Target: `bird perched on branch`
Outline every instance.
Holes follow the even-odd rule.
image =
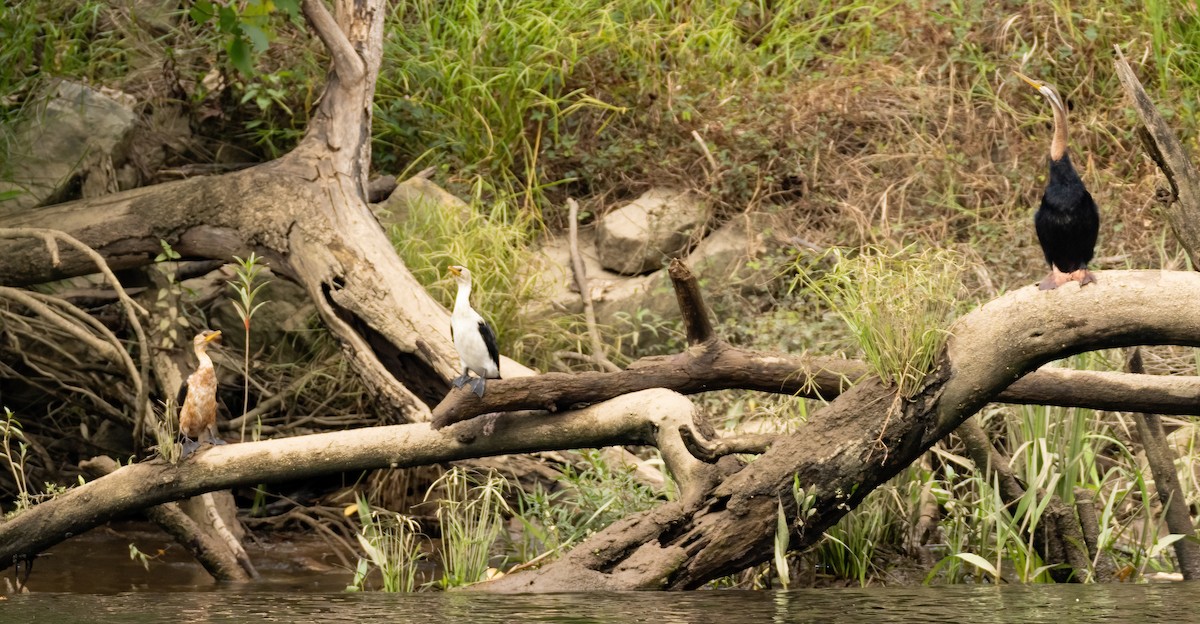
[[[1054,116],[1053,135],[1050,147],[1049,179],[1038,210],[1035,214],[1035,225],[1038,239],[1052,271],[1039,285],[1040,290],[1051,290],[1069,281],[1078,281],[1082,286],[1097,280],[1087,266],[1093,256],[1099,228],[1099,216],[1097,206],[1070,161],[1067,151],[1067,110],[1056,90],[1052,87],[1015,72],[1023,80],[1042,94],[1050,103]]]
[[[469,382],[476,396],[483,397],[487,379],[499,379],[499,355],[495,334],[481,315],[472,308],[469,301],[472,285],[471,272],[463,266],[453,265],[448,268],[457,283],[457,295],[451,318],[451,329],[453,341],[460,358],[462,374],[452,381],[455,388],[460,388]],[[469,372],[475,373],[478,377],[470,378]]]
[[[217,406],[217,381],[213,362],[207,351],[209,344],[220,341],[221,332],[205,330],[196,335],[193,340],[193,348],[198,361],[197,369],[188,376],[180,388],[178,396],[180,433],[184,440],[182,454],[185,458],[197,449],[201,441],[201,436],[207,434],[207,441],[216,444],[224,444],[215,434]]]

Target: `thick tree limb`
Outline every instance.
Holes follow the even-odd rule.
[[[1175,234],[1190,256],[1193,266],[1200,267],[1200,174],[1192,164],[1187,152],[1174,132],[1158,112],[1122,53],[1119,46],[1114,46],[1116,51],[1115,69],[1122,86],[1130,98],[1142,121],[1144,128],[1139,129],[1139,135],[1148,153],[1165,174],[1174,196],[1163,207],[1163,213]]]
[[[441,427],[483,414],[533,409],[555,410],[605,400],[621,394],[658,386],[686,394],[736,388],[832,400],[868,372],[863,362],[837,358],[752,351],[716,341],[702,344],[675,355],[641,358],[619,373],[592,372],[571,374],[553,373],[517,380],[491,380],[484,398],[465,391],[450,392],[433,411],[434,427]],[[996,402],[1074,407],[1116,411],[1149,411],[1177,415],[1200,415],[1200,376],[1170,376],[1044,368],[1021,378],[995,397]]]
[[[179,543],[217,580],[236,581],[250,581],[250,575],[240,564],[232,551],[222,542],[205,531],[173,502],[145,508],[145,513],[151,520]],[[101,456],[81,463],[81,467],[90,477],[97,478],[109,474],[119,469],[119,465],[109,457]]]
[[[696,588],[717,577],[769,559],[773,553],[776,510],[781,502],[793,529],[792,549],[805,549],[880,484],[900,471],[1019,377],[1046,362],[1086,350],[1125,346],[1135,343],[1200,345],[1200,276],[1193,273],[1106,271],[1100,284],[1044,292],[1030,286],[1008,294],[961,318],[952,328],[942,363],[918,395],[891,412],[894,394],[873,377],[859,383],[817,414],[797,433],[781,439],[754,462],[722,482],[699,504],[678,504],[635,516],[598,533],[563,558],[539,570],[510,575],[481,588],[516,591],[654,588]],[[797,521],[792,480],[800,484],[812,515]],[[886,454],[874,449],[878,439],[886,445]]]
[[[0,570],[34,555],[59,542],[127,512],[234,486],[304,478],[345,471],[416,466],[502,454],[631,444],[657,446],[684,494],[682,498],[696,498],[711,485],[715,469],[695,459],[687,451],[677,431],[691,420],[694,408],[686,398],[663,389],[632,394],[568,414],[521,418],[497,417],[490,435],[480,437],[471,422],[439,434],[425,424],[377,427],[213,447],[176,466],[157,460],[125,466],[107,476],[85,484],[27,510],[0,525]]]

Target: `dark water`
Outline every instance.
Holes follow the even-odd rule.
[[[968,622],[972,624],[1039,622],[1066,624],[1076,622],[1200,622],[1200,608],[1195,606],[1200,583],[1087,586],[956,586],[776,591],[728,591],[608,593],[534,595],[498,595],[463,592],[396,594],[342,592],[352,575],[323,542],[294,535],[286,541],[251,543],[248,549],[265,580],[247,585],[216,584],[195,562],[151,526],[125,525],[98,529],[57,546],[36,562],[28,584],[29,594],[0,596],[0,624],[36,622],[57,623],[319,622],[476,623],[552,622],[575,623],[747,624],[786,622]],[[154,557],[148,570],[128,557],[130,543]]]
[[[61,623],[82,622],[298,622],[497,623],[530,622],[592,623],[733,624],[775,622],[943,622],[998,623],[1043,622],[1200,622],[1194,602],[1200,584],[1162,584],[1156,585],[1085,586],[932,587],[885,589],[831,589],[764,592],[706,591],[683,593],[620,593],[524,595],[493,595],[456,592],[403,595],[326,593],[315,594],[226,591],[183,593],[126,593],[107,595],[57,594],[29,594],[10,597],[0,604],[0,621]]]

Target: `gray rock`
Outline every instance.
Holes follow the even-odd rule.
[[[663,267],[665,260],[685,254],[696,235],[707,219],[707,209],[694,193],[665,189],[651,189],[633,202],[607,214],[597,223],[596,242],[600,262],[606,269],[625,275],[642,274]]]
[[[85,85],[63,80],[55,85],[40,105],[34,107],[35,113],[16,126],[9,162],[0,171],[0,197],[16,191],[16,196],[0,204],[5,211],[24,209],[60,200],[73,180],[84,176],[84,187],[90,194],[115,190],[114,164],[124,161],[128,148],[128,140],[137,120],[132,96],[109,90],[97,90]]]
[[[661,269],[645,275],[627,276],[607,270],[595,253],[591,253],[595,232],[588,227],[580,231],[579,245],[589,280],[589,287],[599,325],[637,334],[633,338],[643,345],[664,342],[669,336],[660,331],[664,322],[672,322],[679,318],[677,303],[667,270]],[[684,259],[700,279],[707,298],[718,290],[731,288],[744,295],[766,291],[774,277],[771,270],[754,261],[781,242],[774,238],[770,214],[755,213],[737,217],[724,224],[701,241]],[[582,313],[582,304],[572,276],[568,240],[564,236],[546,239],[541,250],[551,269],[542,275],[548,287],[545,300],[531,305],[528,313],[534,317],[559,314],[564,310],[573,313]]]

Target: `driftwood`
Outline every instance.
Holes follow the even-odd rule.
[[[1114,46],[1116,54],[1115,69],[1122,86],[1138,113],[1143,125],[1136,130],[1147,152],[1164,173],[1170,186],[1170,193],[1162,199],[1163,213],[1177,238],[1189,254],[1194,267],[1200,267],[1200,185],[1200,174],[1193,165],[1185,149],[1174,132],[1158,112],[1120,50],[1120,46]]]
[[[174,502],[169,502],[144,509],[147,517],[186,549],[215,579],[225,581],[249,581],[252,575],[241,563],[235,553],[221,540],[215,537],[201,527]],[[90,476],[96,478],[109,474],[119,469],[119,465],[111,458],[102,456],[83,462],[80,467]]]
[[[803,550],[880,484],[901,470],[1022,374],[1046,362],[1086,350],[1142,343],[1200,345],[1200,308],[1193,306],[1200,277],[1192,273],[1107,271],[1098,287],[1056,289],[1047,293],[1028,287],[996,299],[955,322],[942,362],[919,394],[893,411],[894,392],[872,377],[859,383],[818,413],[797,433],[782,438],[752,464],[718,484],[702,501],[672,503],[621,521],[593,536],[562,558],[538,570],[509,576],[486,584],[480,589],[502,591],[559,591],[584,589],[697,588],[710,580],[771,558],[777,506],[782,503],[792,530],[791,548]],[[804,488],[803,501],[812,514],[798,520],[793,478]],[[877,451],[875,441],[882,441],[888,452]]]
[[[655,387],[668,388],[683,394],[737,388],[832,400],[869,372],[864,363],[840,358],[765,352],[734,347],[716,337],[695,277],[678,259],[669,268],[687,333],[689,349],[679,354],[641,358],[620,372],[553,373],[517,380],[492,380],[483,398],[465,389],[450,392],[433,411],[433,426],[439,428],[483,414],[524,410],[560,410],[576,404],[598,402],[631,392]],[[1178,377],[1046,368],[1022,377],[994,398],[999,402],[1077,407],[1117,411],[1147,411],[1183,415],[1200,415],[1200,377]]]
[[[1086,350],[1142,343],[1200,345],[1200,308],[1190,304],[1200,297],[1200,275],[1191,273],[1108,271],[1101,284],[1043,292],[1031,287],[1008,294],[963,317],[955,326],[941,365],[918,396],[895,409],[894,391],[872,377],[860,382],[811,418],[798,434],[780,437],[758,460],[723,481],[717,468],[696,459],[687,449],[685,438],[711,443],[695,421],[690,400],[664,389],[639,392],[580,410],[555,414],[490,416],[437,431],[426,424],[380,427],[215,447],[176,467],[157,461],[128,466],[26,511],[0,526],[0,561],[10,565],[121,513],[236,485],[298,479],[340,471],[382,467],[403,467],[507,453],[626,444],[657,445],[684,492],[679,500],[615,524],[546,568],[510,576],[489,587],[498,589],[691,588],[770,557],[778,500],[785,503],[796,549],[809,545],[870,491],[903,468],[1025,372],[1051,360]],[[798,475],[814,514],[798,523],[792,498],[792,475]],[[988,362],[974,356],[985,348],[994,355]]]
[[[502,415],[487,423],[489,435],[470,422],[442,432],[434,432],[427,423],[376,427],[212,447],[175,466],[159,459],[126,466],[27,510],[0,525],[0,566],[6,567],[33,556],[60,541],[128,512],[235,486],[298,479],[352,470],[408,467],[503,454],[620,445],[654,445],[658,448],[685,496],[695,498],[708,487],[714,468],[690,456],[678,431],[691,425],[694,408],[686,398],[666,390],[652,390],[624,396],[586,409],[557,415],[514,418]]]

